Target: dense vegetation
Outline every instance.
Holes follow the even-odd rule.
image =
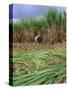
[[[65,36],[66,30],[66,12],[64,11],[60,11],[62,10],[58,11],[58,10],[54,8],[50,8],[46,14],[45,12],[41,18],[39,17],[36,18],[36,17],[23,18],[20,20],[16,22],[13,22],[13,42],[15,43],[19,42],[18,43],[28,42],[32,42],[34,41],[34,37],[39,34],[41,35],[41,39],[43,43],[47,43],[47,42],[51,44],[58,43],[56,42],[61,42],[65,41],[66,34]],[[10,22],[9,27],[11,31],[11,28],[12,22]]]
[[[38,50],[32,51],[22,51],[22,50],[20,51],[14,50],[13,55],[13,85],[33,85],[48,84],[58,83],[62,83],[66,82],[66,62],[65,64],[66,60],[65,51],[64,49],[55,49],[51,50],[51,49],[49,50],[42,50],[36,51]],[[10,79],[12,78],[11,76]],[[11,60],[10,61],[11,63]]]

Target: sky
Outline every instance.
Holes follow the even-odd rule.
[[[47,9],[51,7],[56,8],[60,11],[63,11],[67,8],[63,7],[51,6],[45,6],[37,5],[33,5],[19,4],[13,4],[9,5],[9,18],[10,20],[13,19],[15,20],[23,18],[32,17],[32,16],[35,17],[40,17],[45,13],[48,11],[49,10]]]

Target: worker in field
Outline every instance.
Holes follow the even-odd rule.
[[[41,43],[42,42],[42,38],[41,38],[40,34],[36,36],[35,37],[35,43]]]

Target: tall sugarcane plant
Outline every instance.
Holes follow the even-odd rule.
[[[30,36],[30,40],[33,36],[34,37],[40,33],[41,34],[42,33],[43,40],[45,41],[51,42],[47,39],[49,38],[50,40],[52,37],[52,41],[51,44],[54,40],[56,42],[60,41],[64,41],[62,39],[66,40],[64,38],[65,37],[63,37],[66,31],[66,12],[64,11],[59,10],[61,11],[59,11],[55,8],[49,8],[47,12],[42,15],[44,16],[40,17],[32,17],[22,18],[21,20],[11,23],[9,23],[9,27],[11,28],[11,24],[13,24],[13,30],[15,34],[14,33],[15,37],[14,35],[15,39],[14,37],[15,40],[13,41],[17,40],[17,37],[23,40],[20,41],[24,41],[24,37],[26,41],[28,40],[26,40],[27,36]],[[57,36],[58,37],[59,33],[61,35],[59,36],[63,38],[59,38],[60,39],[62,40],[58,40]],[[28,32],[26,36],[25,35],[25,34],[23,33]],[[44,36],[48,37],[45,39],[47,40],[45,40]],[[54,35],[51,36],[52,33]],[[30,35],[31,32],[32,35]],[[30,41],[29,39],[28,41]],[[49,34],[50,33],[50,36]]]

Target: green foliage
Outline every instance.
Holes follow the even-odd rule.
[[[49,8],[48,12],[45,16],[48,26],[51,26],[52,24],[56,24],[58,16],[56,15],[60,12],[57,11],[57,9],[51,8]]]
[[[13,66],[14,66],[13,70],[14,68],[13,72],[14,70],[13,75],[13,85],[33,85],[48,84],[59,83],[63,83],[66,79],[65,80],[66,76],[66,70],[65,72],[66,67],[66,63],[65,59],[66,61],[65,51],[62,49],[57,50],[57,49],[55,50],[47,50],[31,51],[25,51],[21,52],[23,51],[20,51],[16,52],[18,51],[13,51]],[[11,80],[11,77],[10,78]]]
[[[65,11],[63,12],[59,11],[55,8],[49,8],[48,12],[41,17],[43,18],[38,18],[32,17],[24,19],[24,18],[18,21],[13,23],[14,30],[24,30],[30,28],[32,28],[34,30],[42,30],[42,27],[46,27],[47,25],[50,26],[53,24],[63,25],[62,24],[65,26],[66,24],[66,12]]]
[[[64,30],[66,33],[66,12],[64,10],[63,15],[63,24]]]

